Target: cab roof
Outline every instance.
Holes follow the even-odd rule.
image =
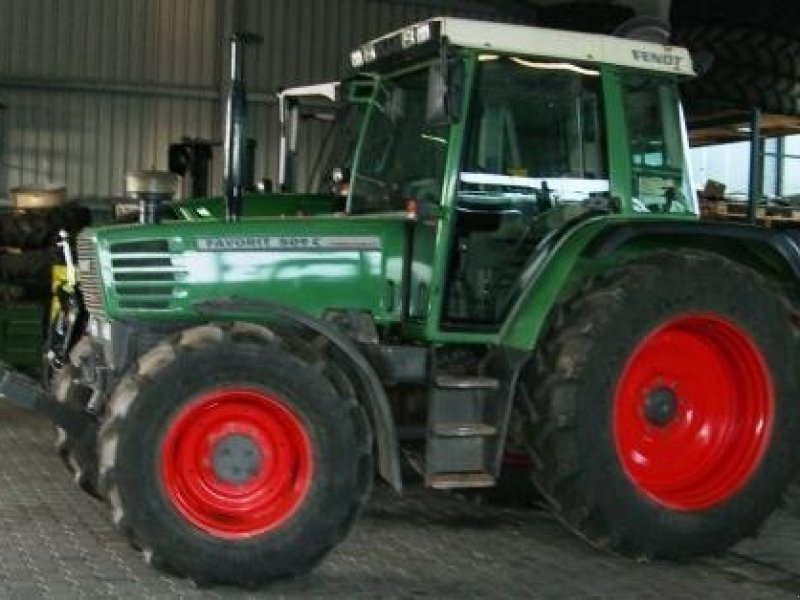
[[[487,53],[510,54],[608,64],[658,72],[663,72],[686,76],[695,75],[690,54],[686,48],[620,37],[450,17],[436,17],[403,28],[365,43],[351,53],[351,61],[356,69],[369,68],[370,63],[385,56],[411,50],[416,46],[439,45],[445,38],[450,45],[481,50]]]

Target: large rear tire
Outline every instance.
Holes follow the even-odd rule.
[[[114,522],[155,566],[189,577],[199,584],[232,584],[252,587],[275,579],[308,571],[346,535],[367,498],[373,476],[370,429],[360,405],[345,387],[336,383],[331,366],[313,352],[302,359],[270,331],[253,326],[209,325],[188,330],[146,353],[114,391],[100,435],[101,483],[114,512]]]
[[[691,25],[678,30],[677,42],[693,51],[705,51],[714,55],[714,63],[752,70],[771,75],[792,78],[800,77],[800,42],[795,38],[760,29],[717,25]],[[732,70],[731,75],[735,76],[736,72]]]
[[[585,291],[559,307],[534,362],[524,375],[530,399],[526,411],[537,482],[564,524],[592,542],[632,556],[679,558],[718,552],[752,534],[779,503],[796,470],[800,420],[797,335],[790,303],[757,273],[718,256],[685,251],[641,258],[613,269],[588,283]]]
[[[698,101],[717,100],[735,106],[748,108],[755,106],[767,112],[788,115],[800,115],[800,83],[796,78],[776,75],[754,68],[750,69],[722,64],[713,64],[710,70],[700,78],[686,82],[681,89],[687,98]]]

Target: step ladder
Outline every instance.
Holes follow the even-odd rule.
[[[498,449],[498,429],[504,404],[501,400],[502,388],[498,379],[480,376],[458,376],[441,374],[436,377],[431,391],[426,438],[425,482],[428,487],[440,489],[492,487],[496,481],[495,463]]]

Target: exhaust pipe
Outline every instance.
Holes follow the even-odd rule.
[[[227,221],[238,221],[241,215],[246,172],[246,136],[247,102],[244,78],[244,49],[247,44],[263,42],[263,38],[255,33],[234,33],[231,39],[230,68],[230,83],[226,105],[224,179],[225,185],[226,217]]]

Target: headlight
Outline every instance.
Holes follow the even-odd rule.
[[[431,38],[431,27],[430,23],[424,23],[419,25],[415,29],[415,38],[417,44],[422,44],[429,41]]]
[[[112,336],[112,330],[110,321],[102,320],[100,328],[100,337],[105,341],[110,341]]]
[[[401,45],[403,49],[405,49],[415,44],[416,42],[416,36],[414,28],[407,28],[402,31],[401,41]]]
[[[112,334],[112,329],[111,322],[108,320],[99,318],[95,316],[90,316],[88,323],[88,329],[89,333],[93,338],[107,342],[111,340]]]
[[[91,337],[95,338],[99,338],[99,325],[98,320],[95,316],[90,316],[88,323],[88,330]]]
[[[350,55],[350,59],[352,67],[358,69],[364,65],[364,55],[361,49],[357,49],[352,51]]]

